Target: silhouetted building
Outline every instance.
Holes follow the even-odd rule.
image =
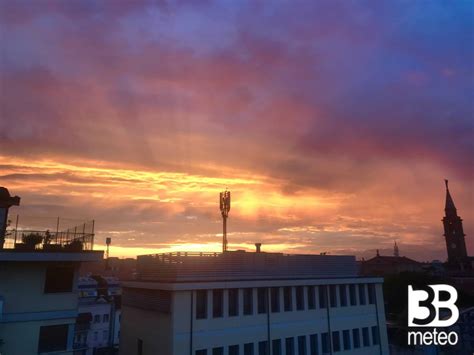
[[[468,256],[465,241],[465,235],[463,230],[462,219],[458,216],[456,208],[448,187],[448,180],[445,180],[446,190],[445,215],[443,219],[444,233],[448,257],[448,263],[450,268],[460,270],[472,269],[471,260]]]
[[[374,276],[382,276],[394,274],[398,274],[402,272],[417,272],[422,271],[422,264],[412,259],[408,258],[404,256],[381,256],[377,250],[376,256],[372,258],[367,260],[363,260],[360,264],[360,271],[361,275]],[[399,255],[399,250],[397,245],[395,243],[394,252],[395,255]]]
[[[124,282],[120,346],[120,354],[206,355],[215,354],[249,354],[260,355],[283,354],[325,354],[334,353],[374,355],[379,354],[388,354],[388,349],[381,278],[358,277],[355,256],[305,255],[289,255],[274,253],[235,251],[221,253],[174,253],[139,256],[137,281]]]

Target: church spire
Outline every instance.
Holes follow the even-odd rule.
[[[399,248],[396,241],[394,243],[394,255],[395,257],[399,257]]]
[[[457,211],[450,193],[448,185],[448,181],[449,180],[445,179],[446,190],[446,194],[445,211],[446,216],[455,216],[457,215]]]

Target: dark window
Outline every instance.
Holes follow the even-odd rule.
[[[320,308],[326,308],[327,306],[327,295],[326,286],[319,286],[319,302]]]
[[[344,350],[350,350],[351,348],[350,334],[349,330],[344,330],[343,333],[343,342]]]
[[[284,310],[285,312],[290,311],[292,311],[292,287],[285,287],[283,288],[284,294]]]
[[[141,339],[137,339],[137,355],[143,355],[143,340]]]
[[[49,352],[66,350],[67,346],[69,325],[65,324],[66,325],[61,325],[41,326],[40,329],[38,348],[38,353],[45,352]]]
[[[247,288],[243,289],[243,302],[244,310],[243,308],[244,315],[252,315],[253,313],[253,289],[251,288]]]
[[[223,317],[223,290],[221,289],[216,289],[212,291],[213,309],[213,317],[216,318]]]
[[[331,307],[337,307],[337,298],[336,289],[336,285],[331,285],[329,289],[330,293],[330,303]]]
[[[271,311],[275,313],[280,311],[280,300],[279,289],[278,287],[275,287],[271,288]]]
[[[272,355],[281,355],[282,353],[281,340],[279,339],[275,339],[273,340],[272,341]]]
[[[238,316],[239,309],[238,294],[238,289],[229,289],[228,292],[228,299],[229,303],[228,306],[229,316]]]
[[[267,294],[268,290],[267,288],[259,288],[257,289],[258,309],[258,313],[261,314],[262,314],[267,312],[267,306],[268,298]]]
[[[307,355],[306,341],[306,337],[304,336],[298,336],[298,355]]]
[[[206,349],[202,349],[200,350],[196,350],[195,355],[207,355],[207,351]]]
[[[318,336],[317,334],[311,334],[310,337],[310,355],[319,355],[319,351]]]
[[[359,291],[359,303],[360,305],[364,305],[366,304],[365,289],[365,284],[360,284],[358,285]]]
[[[341,307],[346,307],[347,305],[347,298],[346,285],[339,285],[339,289],[340,303]]]
[[[207,318],[207,290],[198,290],[196,293],[196,318],[199,319],[203,319]]]
[[[212,353],[212,355],[224,355],[224,348],[222,347],[216,347],[218,348],[213,348]]]
[[[229,346],[228,350],[228,354],[231,355],[239,355],[239,345],[232,345],[230,346]]]
[[[248,343],[244,344],[244,355],[254,355],[254,344],[252,343]]]
[[[349,288],[350,302],[351,306],[355,306],[357,305],[356,292],[356,285],[350,283]]]
[[[259,351],[258,355],[269,355],[268,342],[266,341],[260,341],[258,344]]]
[[[371,327],[372,335],[372,339],[373,345],[379,345],[380,342],[379,337],[379,331],[378,326],[373,326]]]
[[[296,289],[296,309],[299,310],[304,310],[304,287],[302,286],[297,286]]]
[[[44,289],[44,293],[53,293],[72,292],[74,276],[74,267],[70,266],[51,266],[46,269]]]
[[[294,338],[292,337],[285,339],[285,343],[286,355],[295,355],[294,348]]]
[[[330,346],[329,333],[322,333],[321,339],[322,343],[322,353],[324,354],[328,354],[330,351]]]
[[[370,346],[369,336],[369,332],[368,327],[364,327],[363,329],[362,327],[362,334],[363,342],[363,346],[366,347]]]
[[[369,304],[375,304],[375,285],[373,284],[368,284],[368,298]]]
[[[332,334],[332,340],[333,350],[334,352],[338,352],[341,350],[340,343],[339,331],[333,331]]]
[[[353,340],[354,348],[360,348],[360,334],[359,329],[354,329],[352,330],[353,336]]]
[[[315,290],[314,286],[308,286],[307,290],[308,306],[309,309],[315,309],[316,306],[315,301]]]

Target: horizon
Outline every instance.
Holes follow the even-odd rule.
[[[358,259],[372,257],[378,248],[381,255],[392,255],[395,240],[402,255],[420,261],[447,260],[442,221],[444,214],[445,192],[444,179],[450,179],[450,191],[464,225],[468,254],[474,255],[474,206],[473,202],[474,152],[474,110],[472,105],[474,48],[473,9],[469,2],[445,3],[372,3],[324,2],[294,6],[284,2],[265,6],[252,2],[192,3],[152,5],[140,2],[103,3],[55,2],[41,3],[1,2],[0,11],[2,34],[0,117],[0,185],[22,198],[20,207],[11,208],[11,214],[96,220],[96,249],[105,248],[105,238],[112,237],[111,256],[127,257],[166,251],[221,251],[222,222],[219,210],[219,192],[228,189],[233,194],[228,223],[229,249],[254,250],[254,243],[261,242],[265,252],[353,255]]]

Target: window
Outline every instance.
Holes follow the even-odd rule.
[[[350,350],[351,348],[350,334],[349,330],[344,330],[343,333],[343,342],[344,350]]]
[[[298,336],[298,355],[307,355],[306,341],[306,337],[304,336]]]
[[[108,332],[105,330],[104,329],[102,336],[103,340],[107,340],[108,336]]]
[[[283,288],[284,294],[284,310],[285,312],[290,311],[292,311],[292,287],[285,287]]]
[[[196,293],[197,298],[196,301],[196,318],[199,319],[203,319],[207,318],[207,290],[198,290]]]
[[[359,329],[352,329],[353,337],[354,348],[360,348],[360,334]]]
[[[228,350],[228,354],[231,355],[239,355],[239,345],[232,345],[230,346],[229,346]]]
[[[224,348],[222,347],[216,347],[218,348],[213,348],[212,353],[212,355],[224,355]]]
[[[369,304],[375,304],[375,285],[373,284],[368,284],[368,298]]]
[[[66,350],[67,348],[68,335],[69,325],[66,324],[62,325],[41,326],[40,329],[38,345],[38,352],[49,352]]]
[[[330,351],[329,334],[329,333],[325,332],[327,333],[322,333],[321,339],[322,343],[322,353],[324,354],[328,354]]]
[[[280,311],[280,304],[279,289],[278,287],[275,287],[271,288],[271,311],[275,313]]]
[[[285,339],[285,343],[286,355],[295,355],[294,350],[294,338],[292,337]]]
[[[266,288],[258,288],[257,291],[258,309],[258,313],[260,314],[267,313],[267,303],[268,299],[267,294],[268,292]]]
[[[98,341],[98,333],[96,330],[93,334],[93,337],[94,341]]]
[[[104,323],[108,323],[109,321],[109,314],[104,314],[103,317],[103,321]]]
[[[100,323],[101,319],[100,315],[94,315],[94,323]]]
[[[202,349],[200,350],[196,350],[195,355],[207,355],[207,349]]]
[[[356,285],[350,283],[349,288],[350,302],[351,306],[355,306],[357,305],[356,292]]]
[[[327,306],[327,297],[326,286],[319,286],[319,304],[321,308],[326,308]]]
[[[221,289],[214,289],[212,293],[213,307],[213,318],[216,318],[223,317],[223,290]]]
[[[143,355],[143,340],[141,339],[137,339],[137,355]]]
[[[363,329],[362,327],[362,334],[363,342],[363,346],[366,347],[370,346],[369,336],[369,332],[368,327],[364,327]]]
[[[244,355],[254,355],[254,344],[252,343],[248,343],[244,344]]]
[[[243,311],[244,315],[252,315],[253,313],[253,289],[251,288],[247,288],[243,289],[243,295],[244,309]]]
[[[280,355],[282,354],[281,341],[280,339],[274,339],[272,342],[272,355]]]
[[[238,289],[229,289],[228,292],[228,297],[229,305],[228,303],[229,309],[228,307],[229,316],[238,316],[239,310],[238,293]]]
[[[379,337],[379,331],[378,326],[373,326],[371,327],[372,337],[372,341],[373,345],[379,345],[380,342]]]
[[[339,289],[340,303],[341,307],[346,307],[347,305],[347,298],[346,285],[339,285]]]
[[[70,266],[51,266],[46,269],[44,289],[44,293],[55,293],[72,292],[74,276],[74,267]]]
[[[315,290],[314,286],[308,286],[307,289],[308,307],[308,309],[314,309],[316,308],[315,299]]]
[[[268,342],[266,341],[261,341],[258,343],[258,347],[259,351],[258,355],[269,355]]]
[[[337,307],[337,298],[336,289],[336,285],[331,285],[329,289],[330,293],[330,306],[333,307]]]
[[[297,286],[296,289],[296,309],[299,310],[304,310],[304,287],[302,286]]]
[[[317,334],[311,334],[310,337],[310,355],[319,355],[319,351],[318,336]]]
[[[340,343],[339,331],[333,331],[332,334],[332,340],[333,350],[334,352],[338,352],[341,350]]]
[[[365,284],[360,284],[358,285],[359,289],[359,303],[360,305],[364,305],[366,304],[365,289]]]

